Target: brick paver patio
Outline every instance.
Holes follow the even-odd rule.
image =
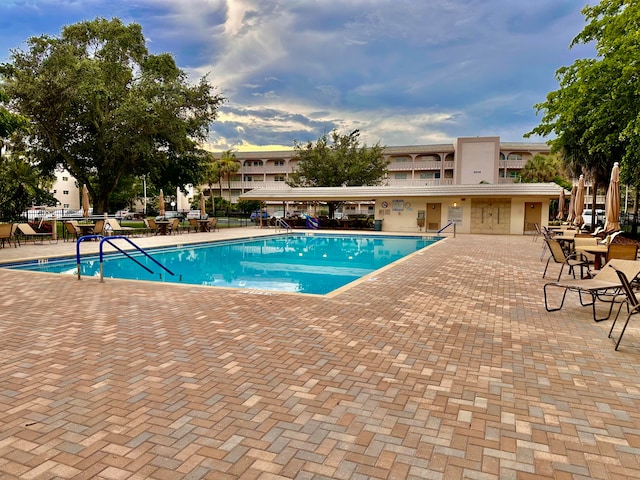
[[[618,352],[607,335],[611,322],[594,323],[589,308],[580,307],[572,295],[562,312],[546,313],[543,304],[540,253],[541,243],[524,236],[457,235],[415,255],[338,294],[322,297],[122,281],[89,279],[0,270],[0,478],[5,479],[438,479],[640,479],[640,330],[631,324]],[[73,251],[72,243],[0,249],[0,262],[12,256],[39,256],[42,252]],[[239,234],[235,231],[184,235],[179,240]],[[160,241],[141,238],[140,244]]]

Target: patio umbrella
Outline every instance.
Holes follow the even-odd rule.
[[[164,190],[160,189],[159,198],[159,215],[163,217],[165,216],[165,203],[164,198],[163,191]]]
[[[575,199],[577,188],[575,184],[574,184],[571,191],[571,196],[569,206],[567,221],[571,223],[574,220],[575,216]]]
[[[575,213],[574,224],[581,226],[584,222],[582,215],[584,208],[584,193],[585,189],[584,182],[584,176],[580,174],[578,185],[576,192],[576,196],[574,206]]]
[[[620,230],[619,220],[620,208],[619,168],[619,163],[615,161],[612,171],[605,204],[605,214],[606,218],[605,231],[616,231]]]
[[[86,184],[83,185],[82,196],[82,205],[83,215],[85,218],[85,222],[88,218],[89,214],[89,197],[88,190],[86,186]]]
[[[201,194],[200,201],[200,216],[201,218],[205,218],[206,216],[206,209],[205,205],[206,199],[204,195],[205,194]]]
[[[563,220],[564,216],[565,193],[565,192],[564,188],[562,188],[560,192],[558,206],[558,213],[556,218],[559,220]]]

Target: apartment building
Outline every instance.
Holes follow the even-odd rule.
[[[525,164],[537,154],[548,154],[551,150],[545,143],[501,142],[499,137],[469,137],[456,139],[455,143],[445,144],[385,147],[384,154],[390,161],[387,175],[383,183],[390,186],[422,186],[488,183],[492,184],[513,183],[517,181],[518,174]],[[288,175],[295,167],[297,161],[294,150],[282,151],[244,152],[235,153],[240,168],[231,179],[231,197],[235,202],[243,194],[255,188],[286,188]],[[228,184],[224,181],[222,186],[224,198],[229,198]]]
[[[548,154],[551,150],[545,143],[501,142],[499,137],[462,137],[449,144],[402,146],[385,147],[384,154],[390,161],[384,185],[397,187],[408,186],[432,186],[488,183],[493,184],[515,183],[524,165],[537,154]],[[239,170],[232,177],[230,183],[226,181],[214,186],[214,195],[220,195],[221,186],[223,198],[230,198],[236,203],[240,196],[256,188],[287,189],[287,179],[297,162],[294,150],[273,151],[236,152]],[[65,170],[56,173],[57,180],[54,186],[54,193],[60,208],[75,210],[80,209],[80,193],[74,178]],[[191,201],[198,189],[188,185],[188,195],[176,191],[174,208],[180,211],[189,210]],[[202,186],[206,195],[210,194],[207,186]]]

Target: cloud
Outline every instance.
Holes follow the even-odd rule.
[[[228,100],[212,128],[211,143],[220,147],[275,146],[292,147],[294,140],[313,140],[332,129],[359,128],[369,143],[392,145],[452,142],[457,136],[496,135],[515,142],[538,123],[533,106],[558,86],[553,75],[558,68],[593,52],[587,46],[569,50],[569,44],[584,26],[583,0],[453,0],[426,1],[404,0],[318,0],[281,2],[276,0],[176,0],[48,1],[26,1],[0,6],[0,23],[6,44],[34,33],[57,33],[63,24],[99,16],[115,16],[140,23],[153,53],[171,52],[193,81],[206,74]]]

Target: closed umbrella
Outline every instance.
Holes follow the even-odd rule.
[[[164,198],[163,191],[164,190],[160,189],[159,198],[159,215],[163,217],[165,216],[165,203]]]
[[[85,222],[88,218],[90,205],[89,207],[89,197],[88,190],[86,186],[86,184],[83,185],[82,196],[82,205],[83,215],[85,218]]]
[[[200,203],[200,218],[205,218],[206,216],[206,209],[205,205],[206,199],[204,195],[205,194],[201,194]]]
[[[576,192],[575,204],[574,205],[575,213],[574,224],[581,226],[584,222],[582,215],[584,208],[584,193],[585,189],[584,182],[584,176],[580,174],[578,185]]]
[[[567,221],[571,223],[574,220],[575,216],[575,199],[577,188],[578,187],[574,184],[571,191],[571,196],[569,206]]]
[[[606,218],[605,231],[616,231],[620,230],[619,220],[620,208],[619,168],[618,162],[615,162],[612,170],[610,182],[606,196],[605,211]]]
[[[562,188],[560,192],[559,198],[557,219],[559,220],[563,220],[564,216],[565,193],[565,192],[564,188]]]

